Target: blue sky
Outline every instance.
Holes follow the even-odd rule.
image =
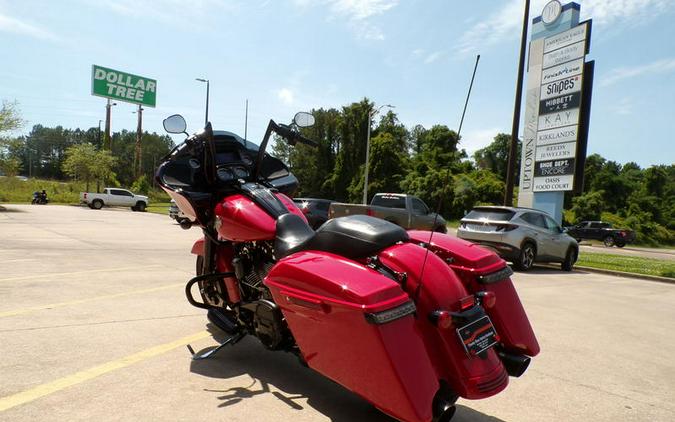
[[[161,120],[169,114],[180,113],[187,118],[190,131],[197,131],[203,123],[205,86],[194,78],[208,78],[211,82],[210,118],[215,128],[244,133],[244,100],[249,99],[249,140],[260,140],[269,118],[287,122],[295,111],[321,107],[339,107],[367,96],[378,104],[393,104],[404,125],[443,123],[456,130],[476,55],[482,55],[462,135],[461,146],[470,153],[488,144],[497,132],[510,132],[512,115],[523,0],[446,1],[442,0],[113,0],[0,1],[0,99],[17,100],[26,122],[24,133],[34,124],[82,128],[95,127],[104,116],[105,99],[91,96],[91,64],[96,64],[157,79],[157,107],[144,112],[144,129],[162,133]],[[589,145],[589,151],[620,162],[634,161],[643,166],[675,163],[675,0],[589,0],[580,2],[582,19],[593,18],[593,38],[588,58],[597,60]],[[135,130],[135,106],[119,102],[113,110],[112,130]],[[546,0],[532,0],[531,18],[539,14]]]

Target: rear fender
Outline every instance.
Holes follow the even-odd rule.
[[[486,309],[501,338],[502,345],[507,351],[534,356],[539,353],[540,348],[534,332],[510,277],[511,272],[504,261],[496,254],[475,244],[444,234],[435,233],[429,249],[445,261],[450,268],[459,276],[466,289],[473,294],[483,291],[493,292],[496,298],[494,306]],[[417,243],[428,243],[430,233],[422,231],[408,231],[411,241]]]
[[[415,301],[417,312],[416,324],[421,333],[430,357],[440,379],[446,380],[454,391],[462,397],[470,399],[477,399],[491,396],[503,390],[508,384],[508,376],[502,363],[494,349],[488,349],[484,358],[469,357],[464,349],[456,331],[459,327],[440,328],[433,323],[431,316],[436,311],[459,312],[459,300],[471,294],[451,269],[436,255],[417,245],[410,243],[404,243],[392,246],[382,251],[378,256],[380,262],[392,270],[406,274],[405,289]]]

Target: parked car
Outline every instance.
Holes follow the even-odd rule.
[[[169,212],[169,216],[179,224],[182,226],[180,227],[187,229],[191,227],[193,220],[188,217],[177,205],[173,198],[170,202]]]
[[[535,262],[560,262],[562,270],[567,271],[571,270],[578,257],[578,242],[570,236],[546,213],[535,209],[497,206],[481,206],[473,209],[460,221],[460,225],[457,231],[457,236],[461,238],[489,248],[497,252],[503,259],[513,262],[515,268],[524,271],[530,269]]]
[[[329,219],[329,209],[330,205],[333,201],[332,200],[313,198],[294,198],[293,200],[301,210],[307,219],[309,224],[313,229],[317,229],[319,227]]]
[[[335,203],[331,203],[329,211],[329,217],[333,218],[357,214],[364,214],[387,220],[407,229],[430,230],[447,233],[446,222],[443,217],[431,211],[427,205],[420,199],[414,196],[410,195],[395,193],[377,193],[371,201],[370,205]]]
[[[610,223],[599,221],[582,221],[576,225],[568,228],[567,233],[579,242],[584,239],[602,240],[605,246],[610,247],[615,246],[622,248],[628,243],[635,241],[636,235],[634,231],[625,229],[614,229]]]
[[[130,207],[134,211],[139,211],[143,212],[147,208],[148,202],[148,196],[137,195],[128,190],[117,188],[105,188],[103,193],[80,192],[80,203],[86,203],[91,209],[100,209],[104,206],[123,207]]]

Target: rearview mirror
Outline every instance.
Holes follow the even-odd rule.
[[[314,116],[310,113],[304,112],[298,112],[294,117],[293,121],[294,121],[295,125],[302,128],[306,127],[310,127],[314,125],[315,124],[315,120]]]
[[[186,122],[184,118],[178,114],[170,116],[163,120],[163,124],[164,128],[168,133],[172,133],[177,134],[186,132]]]

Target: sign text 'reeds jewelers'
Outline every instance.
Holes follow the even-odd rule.
[[[107,68],[95,65],[92,65],[92,94],[98,96],[153,107],[156,105],[156,97],[157,81],[153,79],[143,77]]]
[[[536,151],[536,161],[543,161],[556,159],[560,159],[575,158],[576,152],[576,142],[568,142],[566,143],[555,144],[544,146],[537,146]]]

